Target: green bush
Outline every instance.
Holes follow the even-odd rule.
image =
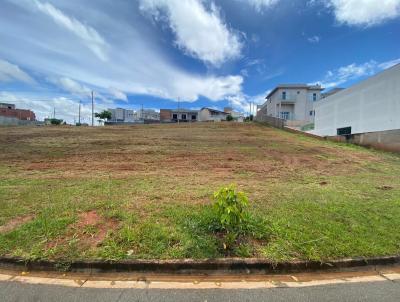
[[[231,114],[229,114],[228,116],[227,114],[226,120],[229,121],[233,121],[233,118]]]
[[[222,188],[214,193],[214,201],[213,206],[215,222],[209,224],[209,229],[213,231],[216,236],[219,240],[226,254],[233,255],[237,255],[243,257],[251,255],[253,250],[251,240],[260,240],[264,241],[268,239],[269,235],[269,231],[268,222],[260,217],[252,215],[248,210],[249,200],[245,193],[237,190],[234,185]]]
[[[229,233],[237,233],[242,229],[242,224],[246,222],[246,218],[248,215],[246,211],[249,202],[247,196],[242,192],[237,192],[234,186],[230,185],[229,187],[225,187],[214,193],[214,208],[217,214],[222,229]]]
[[[51,120],[50,118],[50,124],[53,125],[59,125],[64,121],[61,119],[52,118]]]

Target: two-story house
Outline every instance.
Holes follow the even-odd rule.
[[[314,122],[314,113],[313,104],[321,98],[321,91],[324,89],[319,85],[295,84],[280,84],[273,89],[266,97],[266,102],[261,106],[260,106],[257,114],[275,117],[291,121],[293,125],[302,125]]]

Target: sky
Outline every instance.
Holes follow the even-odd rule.
[[[178,108],[199,109],[203,107],[222,108],[231,105],[235,110],[248,113],[250,103],[261,104],[268,92],[280,83],[320,83],[324,88],[346,87],[400,62],[400,0],[310,0],[306,1],[264,0],[102,0],[91,1],[71,0],[0,0],[0,102],[15,103],[18,108],[32,109],[39,119],[54,115],[70,123],[77,119],[79,102],[81,102],[83,122],[89,122],[91,114],[91,91],[94,91],[96,112],[109,108],[121,107],[134,109],[145,108]]]

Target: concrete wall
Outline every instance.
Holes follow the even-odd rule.
[[[351,133],[361,133],[383,131],[396,129],[400,129],[400,64],[399,64],[351,87],[334,94],[315,103],[315,129],[313,133],[323,136],[336,136],[338,128],[351,127]]]
[[[10,117],[0,116],[0,126],[9,126],[28,125],[41,125],[45,124],[43,122],[35,121],[24,120],[20,120],[14,117]]]
[[[345,136],[333,136],[327,137],[332,140],[353,143],[359,145],[366,146],[378,149],[395,152],[400,152],[400,130],[391,130],[374,132],[370,132],[358,134],[354,134],[346,138]]]

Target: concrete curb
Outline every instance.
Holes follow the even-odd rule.
[[[334,260],[328,262],[308,261],[280,262],[274,263],[265,259],[253,258],[237,258],[215,259],[195,260],[191,259],[173,260],[143,260],[121,261],[72,261],[32,260],[26,260],[21,258],[5,257],[0,257],[0,268],[5,269],[35,271],[62,271],[86,273],[100,273],[123,272],[166,274],[242,274],[276,274],[300,272],[325,271],[341,271],[360,268],[368,266],[400,265],[400,256],[393,256],[366,258],[353,258]]]

